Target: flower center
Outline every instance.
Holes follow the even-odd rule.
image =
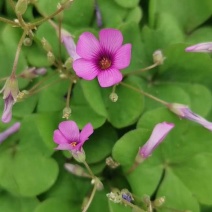
[[[111,65],[111,60],[110,59],[106,57],[102,57],[99,62],[100,69],[104,70],[109,68]]]
[[[76,147],[77,143],[78,142],[72,142],[69,144],[73,147]]]

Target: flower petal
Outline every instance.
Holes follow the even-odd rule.
[[[89,60],[95,58],[95,57],[100,51],[100,46],[99,42],[95,36],[92,33],[88,32],[84,32],[79,38],[76,49],[77,54],[81,57]]]
[[[78,59],[73,62],[73,68],[77,75],[78,76],[86,80],[92,80],[97,76],[99,71],[95,64],[91,61],[86,60],[82,58]]]
[[[212,52],[212,42],[204,42],[206,43],[201,43],[187,47],[185,50],[185,51],[190,52],[205,52],[207,53]]]
[[[72,59],[75,60],[79,58],[81,57],[76,53],[76,46],[74,41],[72,37],[69,35],[64,34],[64,36],[62,33],[61,37],[62,35],[62,40],[67,51]]]
[[[99,33],[99,38],[101,47],[107,51],[114,53],[121,47],[123,41],[123,37],[121,31],[120,31],[116,29],[112,29],[108,28],[110,29],[102,29]]]
[[[98,77],[97,75],[99,83],[101,87],[109,87],[118,83],[121,82],[123,77],[120,71],[114,68],[112,68],[99,72]]]
[[[54,148],[57,150],[70,150],[71,151],[70,145],[68,144],[59,144],[58,147]]]
[[[88,141],[89,136],[93,133],[94,129],[93,131],[93,127],[91,123],[87,123],[89,124],[85,125],[80,134],[80,138],[79,139],[80,143],[84,143],[87,139]]]
[[[155,126],[151,135],[149,139],[140,150],[139,153],[142,158],[146,158],[150,156],[152,152],[164,139],[169,132],[174,126],[174,124],[172,123],[162,122],[164,123],[160,123]]]
[[[10,122],[10,121],[12,117],[12,109],[14,102],[14,100],[11,94],[4,100],[4,110],[2,116],[2,122],[6,123]]]
[[[77,125],[74,121],[64,121],[59,124],[59,129],[60,131],[66,139],[70,142],[75,141],[73,142],[78,142],[79,140],[79,129]]]
[[[128,67],[130,63],[131,59],[131,44],[126,44],[124,45],[120,48],[118,50],[115,54],[114,60],[114,64],[113,64],[115,68],[120,69],[122,69]]]
[[[67,144],[68,142],[68,141],[60,131],[61,130],[55,130],[53,135],[53,139],[55,143],[60,144]]]

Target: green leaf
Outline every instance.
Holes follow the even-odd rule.
[[[78,125],[81,130],[88,122],[91,122],[94,128],[97,128],[103,125],[106,120],[106,118],[101,115],[100,115],[97,113],[89,106],[87,101],[83,93],[83,91],[81,85],[77,84],[76,84],[73,91],[73,96],[71,99],[71,108],[72,110],[71,119],[75,121]]]
[[[15,197],[9,194],[4,192],[5,193],[0,194],[0,203],[1,201],[0,207],[0,211],[8,212],[12,212],[16,211],[21,212],[25,212],[34,211],[34,210],[39,203],[39,201],[35,198],[31,198]]]
[[[89,81],[83,80],[80,81],[82,87],[83,93],[90,106],[91,106],[94,111],[100,115],[107,117],[107,113],[102,96],[101,95],[101,88],[96,80]]]
[[[39,99],[37,107],[37,112],[52,112],[61,111],[61,117],[62,115],[62,111],[65,107],[66,103],[66,99],[65,96],[68,90],[69,82],[67,81],[59,81],[59,80],[58,76],[54,75],[56,76],[51,76],[49,81],[45,83],[51,84],[51,86],[50,86],[43,90],[41,91],[43,92],[39,93]],[[54,86],[52,86],[52,82],[53,84],[54,82]],[[46,76],[47,77],[50,75]]]
[[[25,152],[17,154],[17,155],[14,162],[14,176],[21,195],[26,196],[34,196],[39,194],[42,193],[50,188],[54,183],[57,177],[58,173],[58,168],[57,164],[54,160],[50,158],[46,158],[40,155],[34,155],[34,157],[33,158],[31,154],[30,155]]]
[[[104,96],[105,104],[107,109],[108,115],[108,119],[111,124],[117,128],[120,128],[128,126],[134,124],[142,112],[143,110],[144,105],[143,100],[143,96],[135,91],[122,85],[120,85],[116,88],[116,92],[118,95],[118,101],[116,102],[112,102],[109,98],[109,96],[111,92],[111,88],[105,89],[102,90]],[[138,87],[136,83],[131,79],[128,79],[124,80],[124,83],[128,84],[132,86]],[[128,97],[130,97],[130,102],[128,98]]]
[[[126,18],[126,22],[133,22],[133,21],[137,23],[138,24],[141,20],[143,13],[141,7],[138,6],[130,10]]]
[[[124,20],[127,14],[127,9],[124,8],[115,3],[114,0],[106,0],[108,1],[102,0],[97,0],[98,4],[102,17],[102,19],[104,27],[109,27],[116,28],[119,24],[123,23]]]
[[[167,0],[151,0],[150,3],[150,8],[149,12],[150,24],[152,26],[154,26],[157,21],[157,18],[160,13],[168,13],[176,17],[179,23],[182,28],[186,33],[190,32],[198,26],[205,22],[211,15],[211,11],[212,5],[210,0],[204,0],[200,2],[199,0],[190,0],[186,1],[186,5],[183,0],[175,0],[171,1]]]
[[[212,186],[209,182],[212,177],[212,171],[208,168],[212,162],[212,156],[210,153],[204,154],[199,153],[201,154],[196,155],[188,160],[184,161],[184,163],[180,166],[173,166],[173,170],[175,174],[179,177],[186,186],[188,188],[192,191],[193,194],[201,203],[210,205],[212,204],[212,200],[210,197],[210,195],[212,191]]]
[[[212,62],[210,56],[206,54],[198,53],[191,53],[185,52],[185,49],[187,45],[183,44],[175,44],[177,45],[172,45],[168,47],[168,48],[164,50],[164,54],[167,58],[167,59],[163,65],[159,67],[160,73],[157,77],[156,81],[181,82],[194,83],[198,83],[200,82],[205,85],[209,87],[211,87],[211,78],[210,78],[212,71],[212,65],[211,67]]]
[[[89,140],[85,143],[83,148],[84,148],[86,155],[86,161],[89,163],[96,163],[104,159],[109,155],[110,155],[112,148],[114,144],[117,139],[117,135],[115,130],[109,125],[104,125],[104,126],[94,131],[94,133],[90,136]]]
[[[132,8],[137,6],[139,2],[139,0],[129,0],[131,1],[127,0],[114,0],[117,4],[125,8]]]
[[[80,210],[80,206],[75,203],[73,203],[69,201],[59,198],[49,198],[42,202],[34,211],[35,212],[56,212],[60,211],[67,212],[73,211],[74,212],[78,212]]]
[[[186,211],[186,210],[194,212],[199,212],[200,210],[199,205],[197,200],[190,190],[186,187],[188,186],[182,182],[180,178],[179,179],[172,170],[168,168],[168,169],[165,170],[165,175],[157,193],[157,197],[160,197],[165,196],[165,203],[160,211],[167,211],[168,208],[173,208],[177,210],[179,210]]]
[[[55,148],[55,144],[53,141],[53,132],[58,128],[58,124],[61,119],[61,114],[55,113],[46,113],[42,114],[37,114],[35,118],[36,122],[36,125],[41,136],[43,140],[48,148],[53,150]],[[51,122],[50,120],[51,118]]]

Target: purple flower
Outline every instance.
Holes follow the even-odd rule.
[[[10,121],[12,117],[12,108],[14,103],[16,102],[17,96],[19,92],[18,83],[15,77],[16,76],[11,75],[6,81],[4,86],[0,92],[1,93],[3,93],[4,105],[4,110],[2,116],[2,122],[6,123],[10,122]]]
[[[169,109],[180,117],[183,118],[193,121],[212,131],[212,122],[210,122],[205,119],[197,114],[196,114],[190,110],[190,108],[188,106],[176,103],[172,103],[174,104],[169,104],[168,107]]]
[[[81,57],[73,62],[73,68],[78,76],[86,80],[92,80],[97,76],[99,83],[101,87],[108,87],[116,84],[122,81],[123,77],[119,69],[123,69],[129,66],[131,58],[131,44],[122,45],[123,41],[122,33],[118,30],[114,29],[102,29],[99,33],[99,41],[91,32],[85,32],[80,36],[77,44],[76,49],[77,54]]]
[[[5,140],[11,135],[18,131],[20,128],[20,124],[21,123],[17,122],[10,127],[1,133],[0,134],[0,144]]]
[[[139,153],[140,157],[143,159],[144,159],[150,156],[155,148],[162,142],[169,132],[174,126],[174,124],[172,123],[163,122],[158,124],[154,127],[154,128],[152,133],[148,141],[140,148]]]
[[[83,152],[82,147],[85,141],[88,140],[89,136],[93,133],[93,128],[91,124],[89,123],[83,128],[81,132],[79,132],[79,129],[77,125],[74,121],[64,121],[59,124],[59,129],[56,130],[55,129],[53,138],[54,142],[58,144],[58,147],[55,149],[62,150],[68,150],[75,154],[79,153],[77,152]]]
[[[185,51],[190,52],[204,52],[208,53],[212,52],[212,42],[204,42],[206,43],[201,43],[187,47],[185,50]]]

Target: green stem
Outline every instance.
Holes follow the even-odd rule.
[[[126,74],[125,76],[136,74],[142,73],[149,70],[154,68],[158,66],[158,63],[156,63],[154,64],[149,66],[145,68],[141,69],[140,70],[131,72]]]
[[[24,31],[18,44],[18,47],[17,48],[15,57],[12,70],[11,75],[15,75],[17,67],[19,57],[21,50],[22,45],[26,35],[26,32]]]
[[[57,11],[56,11],[50,15],[46,17],[45,17],[42,19],[35,22],[31,23],[32,26],[36,26],[41,24],[46,21],[47,21],[52,18],[56,16],[58,14],[65,9],[65,6],[63,6],[69,2],[71,1],[69,0],[68,0],[62,5],[61,6]],[[35,4],[36,8],[38,8],[37,5],[36,6]]]
[[[89,173],[94,180],[96,178],[89,166],[85,160],[84,163],[84,164]]]
[[[70,84],[67,95],[66,104],[67,109],[68,108],[70,104],[70,97],[73,84],[71,81]]]
[[[89,200],[86,205],[85,207],[84,207],[82,212],[86,212],[90,205],[94,197],[95,193],[97,189],[97,187],[95,183],[91,194]]]
[[[122,82],[119,84],[123,84],[122,85],[138,92],[144,95],[144,96],[148,96],[147,97],[152,99],[166,106],[169,104],[169,103],[158,98],[148,93],[144,92],[144,91],[134,87],[126,83]]]
[[[133,204],[132,203],[127,201],[123,199],[122,198],[122,202],[126,205],[127,205],[132,208],[136,209],[137,212],[146,212],[146,211]]]
[[[19,26],[19,24],[14,21],[1,17],[0,16],[0,21],[5,23],[10,24],[14,26]]]

